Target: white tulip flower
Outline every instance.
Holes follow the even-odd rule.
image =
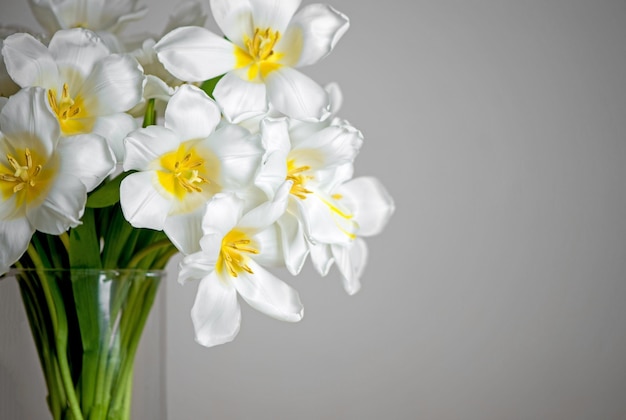
[[[330,53],[338,41],[349,28],[349,19],[328,5],[310,4],[296,13],[301,0],[211,0],[211,7],[215,20],[225,35],[227,40],[201,27],[185,27],[176,29],[162,38],[155,47],[159,59],[170,73],[178,78],[190,82],[198,82],[224,75],[215,88],[213,94],[228,120],[235,123],[267,111],[269,103],[276,110],[292,118],[313,121],[323,120],[329,116],[329,98],[327,92],[314,81],[300,72],[296,68],[314,64]]]
[[[40,88],[27,88],[20,91],[7,100],[0,113],[0,241],[3,245],[0,251],[0,273],[5,272],[26,250],[33,234],[36,230],[47,234],[58,235],[79,224],[83,214],[88,192],[94,189],[115,168],[115,157],[103,138],[95,134],[86,134],[68,138],[60,136],[59,124],[48,103],[46,91]]]
[[[126,151],[124,171],[139,171],[126,177],[120,186],[120,201],[126,219],[134,226],[164,231],[176,246],[184,253],[194,252],[198,248],[201,222],[206,204],[216,193],[232,191],[243,193],[252,183],[263,153],[259,139],[243,128],[235,125],[222,125],[216,130],[221,117],[218,107],[204,92],[192,85],[182,85],[169,101],[165,111],[164,126],[151,126],[131,132],[125,141]]]
[[[47,89],[47,99],[59,122],[62,134],[66,136],[90,133],[95,133],[105,137],[120,162],[123,157],[123,140],[127,133],[136,128],[137,122],[126,112],[142,100],[142,85],[144,77],[141,68],[135,59],[126,55],[111,54],[108,48],[96,34],[85,29],[61,30],[55,34],[47,47],[29,34],[21,33],[9,36],[4,42],[2,52],[9,75],[20,87],[39,86]]]
[[[296,322],[303,317],[303,306],[296,291],[265,269],[264,265],[272,265],[276,259],[280,259],[278,239],[274,223],[285,211],[290,182],[286,182],[278,191],[273,200],[265,203],[243,214],[244,201],[231,194],[219,194],[209,203],[202,227],[204,234],[201,240],[201,251],[185,257],[181,263],[178,281],[201,280],[192,310],[192,317],[197,342],[207,347],[225,343],[233,340],[239,331],[241,319],[241,312],[237,297],[241,296],[250,306],[270,316],[283,321]]]

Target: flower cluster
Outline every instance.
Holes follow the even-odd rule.
[[[335,264],[348,294],[357,292],[368,253],[363,238],[380,233],[395,208],[385,188],[373,177],[353,177],[354,161],[364,141],[361,132],[337,115],[342,96],[336,84],[322,87],[297,69],[317,62],[331,52],[350,25],[346,16],[329,6],[314,3],[300,8],[300,0],[210,0],[210,10],[223,35],[203,28],[205,17],[200,3],[184,2],[175,10],[162,35],[126,37],[122,32],[130,22],[144,17],[146,10],[131,2],[29,0],[32,9],[46,34],[1,31],[0,96],[0,274],[14,266],[67,265],[111,268],[132,266],[161,267],[175,251],[184,254],[179,269],[179,282],[199,281],[197,296],[191,312],[197,341],[206,347],[232,341],[240,326],[239,296],[257,310],[283,321],[300,321],[304,309],[296,291],[270,271],[281,266],[296,276],[309,257],[316,270],[325,276]]]

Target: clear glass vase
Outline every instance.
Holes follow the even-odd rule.
[[[64,269],[25,269],[13,271],[9,274],[17,279],[22,299],[39,357],[48,392],[47,403],[53,419],[92,420],[122,420],[131,418],[134,362],[141,336],[155,300],[161,278],[165,275],[165,271],[135,269],[127,270]]]

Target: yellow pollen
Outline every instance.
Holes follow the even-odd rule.
[[[8,173],[0,174],[0,181],[2,181],[15,184],[14,185],[12,190],[14,194],[28,187],[34,187],[36,184],[36,179],[41,171],[42,167],[41,165],[33,165],[33,159],[30,151],[27,147],[24,152],[24,159],[25,165],[21,165],[11,154],[7,154],[7,159],[13,170],[14,171],[12,175]]]
[[[247,73],[247,78],[251,81],[259,81],[267,76],[271,72],[280,68],[282,64],[279,62],[285,54],[274,51],[276,46],[281,37],[280,31],[275,31],[268,27],[264,29],[256,28],[253,37],[243,36],[244,49],[237,46],[235,48],[236,68],[243,68],[249,66]]]
[[[47,93],[47,99],[53,111],[56,115],[64,134],[75,134],[89,132],[93,126],[93,122],[86,120],[88,116],[83,106],[83,100],[79,95],[74,98],[70,96],[68,83],[64,83],[63,85],[60,99],[57,99],[57,91],[54,89],[49,89]]]
[[[245,233],[237,230],[231,230],[222,240],[220,255],[216,267],[218,272],[222,272],[225,268],[232,277],[236,277],[243,271],[254,274],[252,270],[247,264],[247,254],[259,254],[259,251],[253,246],[252,242]]]
[[[280,38],[280,33],[269,28],[262,30],[256,27],[253,39],[247,38],[244,40],[249,54],[254,60],[258,62],[266,60],[274,54],[273,48]]]
[[[287,174],[286,179],[293,181],[290,193],[297,197],[301,199],[306,199],[308,194],[313,192],[309,190],[303,185],[309,180],[314,178],[311,176],[303,175],[302,172],[305,172],[311,169],[310,166],[305,165],[297,167],[296,168],[294,160],[289,160],[287,164]]]
[[[199,171],[195,168],[201,167],[204,163],[203,159],[199,159],[192,161],[191,159],[192,155],[188,152],[182,160],[175,162],[173,174],[178,183],[188,192],[202,192],[202,188],[196,184],[210,183],[207,179],[199,175]]]

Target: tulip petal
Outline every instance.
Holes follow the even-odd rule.
[[[131,225],[137,228],[147,228],[157,230],[162,230],[171,207],[172,202],[158,192],[153,185],[153,181],[154,173],[151,171],[134,173],[126,177],[122,182],[120,186],[120,202],[124,216]]]
[[[27,209],[27,218],[36,230],[49,234],[58,235],[66,231],[71,227],[78,226],[83,213],[87,197],[87,193],[85,185],[76,177],[68,174],[60,173],[56,177],[54,183],[40,206]]]
[[[312,263],[317,272],[322,276],[326,276],[334,262],[334,259],[330,247],[330,245],[317,243],[317,244],[309,243],[309,247],[311,258]]]
[[[283,254],[286,267],[292,275],[296,275],[300,272],[304,264],[309,253],[309,248],[305,238],[304,230],[298,219],[289,213],[287,213],[277,220],[280,229]]]
[[[55,61],[60,71],[66,74],[62,74],[63,82],[67,83],[71,87],[75,85],[81,85],[84,81],[94,69],[95,64],[99,61],[110,55],[109,49],[100,38],[93,32],[89,30],[81,28],[74,28],[55,32],[49,44],[48,49]]]
[[[154,47],[159,60],[171,74],[181,80],[189,82],[199,82],[222,75],[235,67],[234,46],[230,42],[202,27],[182,27],[174,30],[163,37]]]
[[[249,0],[252,7],[252,12],[255,28],[270,28],[283,34],[294,14],[300,5],[301,0]]]
[[[177,90],[168,103],[165,113],[165,121],[164,126],[177,133],[181,141],[185,141],[195,139],[203,139],[209,136],[213,132],[220,121],[221,115],[219,108],[212,99],[210,99],[206,93],[193,85],[183,85]]]
[[[289,67],[282,67],[268,74],[266,78],[268,100],[276,110],[288,116],[299,120],[308,121],[319,121],[325,119],[330,115],[329,108],[329,98],[327,92],[313,80],[296,70]]]
[[[96,187],[115,169],[116,162],[115,157],[104,139],[100,135],[86,134],[60,139],[57,150],[61,158],[61,171],[78,178],[85,186],[88,192],[92,191]]]
[[[283,119],[276,120],[272,119],[266,119],[261,122],[261,127],[262,143],[266,151],[263,157],[261,168],[255,180],[255,185],[261,189],[271,199],[278,188],[284,181],[287,175],[287,157],[291,147],[288,129],[287,121]]]
[[[109,115],[96,117],[92,132],[100,135],[106,139],[107,143],[114,153],[117,162],[123,162],[125,154],[124,145],[124,140],[128,134],[137,128],[138,124],[134,118],[128,114],[124,113],[118,113]]]
[[[342,283],[345,290],[349,295],[353,295],[359,291],[361,287],[360,278],[366,266],[368,251],[365,241],[358,237],[354,242],[347,246],[330,245],[331,250],[335,261],[342,277]]]
[[[195,338],[198,343],[204,346],[209,347],[229,342],[233,340],[239,331],[241,320],[241,313],[235,289],[225,284],[213,272],[201,280],[191,312],[191,316],[195,331]]]
[[[291,22],[289,29],[297,28],[301,31],[303,42],[302,52],[298,62],[297,67],[313,64],[323,58],[331,52],[339,40],[349,28],[349,21],[348,17],[330,6],[322,4],[311,4],[304,7],[296,14]]]
[[[85,100],[84,105],[90,114],[103,115],[125,112],[139,103],[142,99],[144,75],[137,61],[128,55],[118,55],[114,54],[100,60],[96,63],[88,77],[84,82],[80,94]]]
[[[26,218],[22,218],[10,220],[4,220],[0,219],[0,241],[3,245],[0,249],[0,275],[7,272],[12,264],[16,262],[25,252],[32,236],[35,230]]]
[[[195,280],[200,280],[205,277],[206,277],[207,273],[214,271],[219,249],[218,250],[213,259],[211,254],[204,252],[197,252],[184,256],[184,257],[179,266],[178,275],[178,282],[182,284]]]
[[[39,41],[35,39],[32,35],[25,33],[19,33],[9,36],[4,40],[2,52],[7,70],[12,79],[21,87],[38,86],[46,88],[55,87],[59,77],[57,64],[47,48]]]
[[[170,215],[166,219],[163,230],[171,241],[176,247],[180,251],[184,254],[189,254],[200,251],[200,240],[202,237],[201,225],[204,214],[202,207],[194,211],[182,214]]]
[[[291,181],[286,181],[279,189],[272,201],[268,201],[256,207],[245,214],[241,219],[238,224],[242,228],[253,231],[259,231],[274,223],[280,217],[284,214],[288,203],[289,193],[292,183]]]
[[[147,169],[151,163],[166,153],[177,150],[180,144],[178,136],[170,130],[160,126],[148,126],[148,127],[131,132],[124,141],[125,148],[124,171],[137,170],[143,170]]]
[[[280,320],[291,322],[296,322],[301,320],[303,315],[303,307],[298,294],[294,289],[281,280],[276,277],[252,260],[248,260],[248,264],[254,274],[249,274],[245,272],[241,273],[236,277],[231,277],[231,281],[237,291],[248,304],[259,311],[267,315]]]
[[[252,17],[252,6],[249,0],[211,0],[210,5],[212,14],[216,23],[229,40],[239,46],[244,47],[243,37],[247,36],[251,37],[254,32]]]
[[[45,89],[34,87],[21,90],[9,99],[0,114],[0,125],[5,136],[6,141],[13,149],[20,150],[27,148],[37,152],[45,161],[51,155],[60,135],[60,128],[57,119],[48,107]]]
[[[237,74],[230,72],[225,75],[217,84],[213,93],[225,116],[229,122],[236,123],[267,112],[268,109],[265,84],[249,82],[240,78]]]
[[[202,223],[202,229],[205,234],[214,233],[220,233],[224,236],[228,232],[236,225],[241,216],[244,204],[243,200],[237,197],[233,194],[223,194],[221,193],[214,196],[208,204],[206,210]]]
[[[248,186],[252,183],[260,164],[263,152],[258,136],[250,135],[248,131],[238,125],[223,124],[204,144],[211,149],[220,162],[220,177],[219,182],[225,190],[241,190]]]
[[[378,234],[382,231],[395,209],[395,206],[392,198],[378,179],[371,177],[360,177],[351,180],[342,185],[337,192],[345,198],[346,205],[354,210],[354,217],[359,226],[358,236],[370,236]]]

